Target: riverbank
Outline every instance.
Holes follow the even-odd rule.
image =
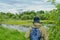
[[[6,21],[2,21],[2,24],[7,24],[18,25],[32,25],[33,23],[32,24],[33,20],[8,20]],[[49,20],[41,20],[39,21],[43,24],[50,24],[54,22],[50,20]]]

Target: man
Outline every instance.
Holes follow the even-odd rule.
[[[25,36],[27,39],[30,38],[30,40],[48,40],[48,34],[45,28],[41,26],[43,25],[40,24],[39,17],[35,16],[37,17],[34,17],[34,22],[33,23],[34,27],[33,27],[26,32]]]

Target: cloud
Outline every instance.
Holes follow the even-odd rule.
[[[14,6],[4,3],[0,3],[0,13],[1,11],[4,12],[10,12],[15,13],[16,12],[16,8],[14,8]]]
[[[56,0],[56,3],[60,3],[60,0]]]
[[[51,2],[39,1],[32,1],[33,4],[38,5],[52,5]]]
[[[43,2],[39,1],[32,1],[33,4],[43,4]]]
[[[0,6],[11,6],[5,3],[0,3]]]
[[[45,1],[39,0],[9,0],[11,1],[5,0],[1,0],[0,3],[0,11],[7,12],[17,13],[22,11],[33,10],[37,11],[40,10],[50,10],[55,8],[54,5],[53,5],[50,3]]]
[[[34,11],[45,10],[43,11],[47,10],[49,11],[55,8],[54,7],[53,5],[47,5],[49,6],[43,5],[39,6],[41,5],[35,6],[37,5],[31,5],[33,6],[28,6],[28,7],[24,9],[29,10],[36,10]],[[52,8],[52,6],[53,6],[53,7]]]

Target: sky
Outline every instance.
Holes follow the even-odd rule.
[[[16,13],[24,11],[31,11],[32,10],[37,11],[41,10],[48,11],[56,8],[55,7],[52,3],[51,5],[51,2],[47,2],[47,0],[0,0],[0,12],[7,12]],[[60,0],[56,0],[56,3],[60,3]]]

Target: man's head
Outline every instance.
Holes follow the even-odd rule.
[[[40,24],[39,17],[34,17],[34,19],[33,23],[35,27],[40,27],[41,25]]]
[[[38,16],[35,16],[33,22],[36,23],[34,22],[40,23],[40,21],[38,20],[40,20]]]

